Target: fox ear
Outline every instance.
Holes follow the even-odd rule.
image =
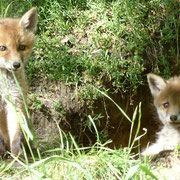
[[[37,14],[37,10],[34,6],[34,8],[32,8],[24,14],[21,18],[19,22],[20,26],[24,28],[24,29],[29,31],[35,33],[37,25],[37,18],[38,20]]]
[[[148,74],[147,76],[149,87],[153,96],[155,96],[159,95],[159,94],[166,86],[166,81],[164,79],[157,75],[153,74],[149,73],[151,74]]]

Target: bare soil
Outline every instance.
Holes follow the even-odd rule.
[[[128,145],[131,123],[125,118],[114,104],[110,100],[105,97],[94,101],[93,105],[90,109],[86,102],[78,99],[76,95],[78,90],[65,85],[60,82],[54,83],[47,81],[43,82],[43,86],[39,86],[39,82],[38,84],[31,87],[29,95],[29,106],[33,123],[37,130],[39,136],[41,133],[44,138],[48,133],[50,137],[54,137],[59,135],[58,130],[56,123],[58,123],[62,130],[66,132],[69,132],[75,136],[78,137],[77,140],[86,146],[92,145],[96,140],[95,132],[91,132],[88,128],[83,125],[87,119],[87,115],[92,115],[101,113],[103,116],[100,121],[101,126],[98,126],[99,131],[104,130],[107,132],[108,136],[106,140],[111,138],[112,142],[110,145],[111,148],[119,148],[120,146],[125,147]],[[128,115],[131,119],[136,106],[142,101],[142,110],[141,129],[139,135],[144,133],[143,127],[147,129],[147,134],[140,140],[141,148],[144,148],[148,142],[153,142],[155,138],[155,134],[159,129],[159,121],[155,119],[156,113],[154,110],[151,96],[148,87],[144,86],[137,89],[137,95],[127,94],[123,94],[120,92],[116,94],[108,94]],[[64,114],[58,112],[55,108],[55,105],[60,101],[62,105],[62,110]],[[37,100],[41,102],[40,108],[36,108],[33,102]],[[137,124],[135,123],[134,131],[136,131]],[[50,134],[52,130],[53,136]]]

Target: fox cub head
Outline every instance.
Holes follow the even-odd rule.
[[[158,76],[154,74],[148,74],[147,78],[148,80],[149,87],[153,96],[155,105],[158,113],[159,118],[162,122],[163,124],[167,124],[173,126],[180,126],[180,77],[175,77],[168,80],[165,80],[159,76]]]
[[[37,23],[37,12],[36,8],[32,8],[21,17],[22,18],[16,19],[8,18],[0,19],[0,68],[9,70],[18,71],[29,57],[31,53],[35,38],[35,34]]]

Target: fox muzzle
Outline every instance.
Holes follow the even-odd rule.
[[[21,64],[20,62],[14,62],[13,64],[13,68],[16,69],[20,68]]]
[[[170,118],[171,121],[174,122],[178,120],[178,116],[176,115],[171,115]]]

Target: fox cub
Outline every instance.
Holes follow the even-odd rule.
[[[19,121],[20,119],[24,121],[26,120],[25,109],[21,92],[16,82],[17,80],[22,90],[23,96],[26,97],[27,87],[27,82],[25,74],[24,66],[29,57],[30,56],[35,39],[35,34],[37,23],[37,12],[36,8],[32,8],[27,12],[19,19],[8,18],[0,19],[0,154],[3,155],[5,151],[9,151],[15,155],[22,154],[22,150],[21,143],[25,141],[21,129]],[[12,72],[14,72],[16,79],[14,77]]]
[[[169,80],[165,80],[159,76],[158,76],[154,74],[148,74],[147,78],[150,90],[154,99],[154,104],[156,108],[160,121],[163,123],[163,127],[160,132],[157,133],[157,138],[156,142],[146,149],[142,154],[143,155],[152,156],[150,155],[155,155],[165,150],[173,150],[180,142],[180,76],[171,78]]]

